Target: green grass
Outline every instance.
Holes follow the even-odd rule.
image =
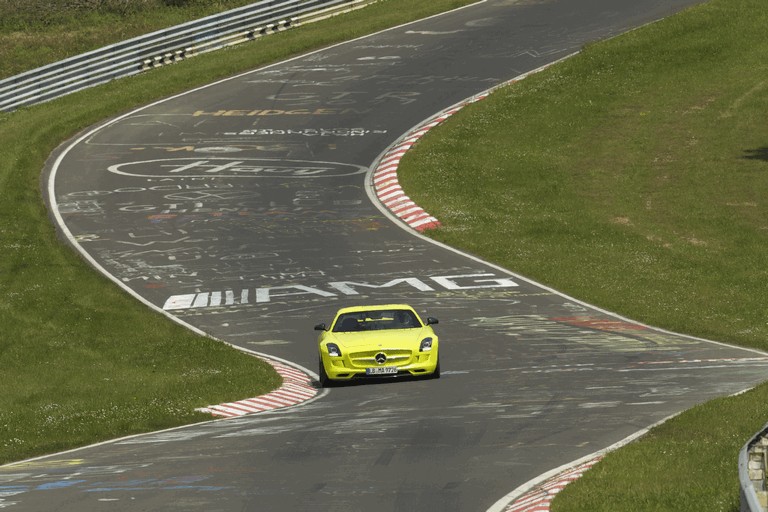
[[[0,0],[0,79],[97,48],[226,10],[250,4],[251,0],[12,0]]]
[[[470,106],[430,133],[400,163],[401,181],[408,195],[444,224],[429,235],[589,302],[658,327],[768,351],[768,40],[765,36],[768,17],[764,0],[714,0],[680,15],[587,48],[573,58],[493,94],[485,101]],[[763,385],[747,395],[703,405],[654,430],[647,438],[611,455],[555,500],[553,510],[738,510],[737,454],[741,446],[767,422],[768,386]]]
[[[44,208],[40,190],[40,174],[48,157],[58,145],[82,130],[106,118],[175,93],[300,53],[466,4],[466,0],[386,0],[349,15],[345,25],[331,20],[272,35],[242,46],[204,56],[9,114],[0,113],[0,263],[0,364],[2,379],[0,398],[0,464],[120,436],[200,421],[210,417],[194,412],[194,408],[260,394],[280,385],[279,376],[265,363],[212,340],[198,337],[158,314],[152,313],[85,264],[73,251],[58,240]]]
[[[747,440],[766,424],[766,385],[737,397],[715,400],[690,410],[657,427],[640,440],[608,455],[576,482],[567,486],[553,501],[552,512],[586,512],[623,510],[636,511],[739,511],[739,485],[737,465],[737,454]]]

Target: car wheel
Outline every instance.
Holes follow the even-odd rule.
[[[434,371],[431,375],[431,378],[435,379],[439,379],[441,370],[440,369],[440,363],[439,356],[438,358],[435,370]]]
[[[330,380],[328,377],[323,364],[322,357],[319,360],[319,369],[318,373],[319,377],[319,383],[321,388],[325,388],[330,387]]]

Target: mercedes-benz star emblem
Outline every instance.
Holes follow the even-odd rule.
[[[380,365],[384,364],[387,360],[387,356],[383,353],[377,353],[375,356],[375,361]]]

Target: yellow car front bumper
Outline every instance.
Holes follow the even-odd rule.
[[[320,373],[324,372],[326,377],[331,380],[343,381],[361,378],[391,377],[408,375],[415,376],[423,376],[432,375],[439,371],[439,359],[437,350],[433,349],[432,351],[414,354],[409,357],[402,357],[393,352],[381,351],[389,356],[388,361],[380,365],[375,362],[375,354],[369,356],[352,354],[333,357],[325,353],[320,354],[322,368]]]

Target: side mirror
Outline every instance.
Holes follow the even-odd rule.
[[[326,325],[325,323],[321,323],[314,326],[314,330],[318,331],[322,331],[326,330]]]
[[[437,324],[439,323],[438,319],[432,317],[428,317],[426,323],[428,325],[432,325]]]

